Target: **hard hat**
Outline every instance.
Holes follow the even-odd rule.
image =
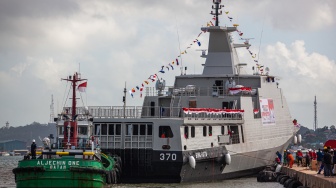
[[[35,142],[35,139],[33,139],[32,142]]]

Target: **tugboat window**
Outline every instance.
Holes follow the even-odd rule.
[[[206,126],[203,126],[203,136],[206,137],[207,135],[207,130]]]
[[[87,133],[87,127],[83,127],[79,126],[78,129],[79,134],[84,135],[88,134]]]
[[[173,134],[170,126],[159,126],[159,135],[157,135],[161,138],[163,137],[166,138],[173,138]]]
[[[109,135],[114,135],[114,124],[109,124]]]
[[[116,135],[121,135],[121,124],[116,124]]]
[[[209,136],[212,136],[212,126],[209,126]]]
[[[225,132],[224,127],[225,126],[221,126],[221,133],[223,136]]]
[[[101,125],[102,127],[102,132],[101,130],[102,135],[107,135],[107,124],[103,124]]]
[[[191,128],[191,137],[194,138],[195,136],[195,127],[193,125]]]

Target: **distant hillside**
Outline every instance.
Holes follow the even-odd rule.
[[[305,148],[317,149],[322,148],[324,143],[328,140],[332,139],[335,140],[336,138],[336,129],[334,125],[329,126],[331,127],[326,126],[319,128],[315,131],[306,127],[302,126],[301,125],[299,132],[297,133],[302,135],[302,142],[298,145],[300,145]]]
[[[18,140],[27,142],[27,145],[31,145],[32,139],[35,139],[38,146],[42,145],[42,143],[39,138],[39,137],[42,139],[52,134],[56,137],[56,129],[55,125],[40,124],[40,123],[35,122],[33,123],[25,126],[13,127],[6,128],[4,127],[0,128],[0,141],[11,140]]]

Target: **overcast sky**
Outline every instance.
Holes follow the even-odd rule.
[[[140,84],[152,74],[157,73],[162,65],[166,65],[176,58],[179,53],[179,48],[184,49],[200,34],[200,28],[213,18],[209,13],[211,10],[212,0],[108,0],[104,1],[66,0],[61,1],[47,0],[0,0],[0,128],[8,121],[11,126],[22,126],[34,122],[45,123],[49,122],[50,114],[51,95],[53,95],[55,114],[63,107],[67,83],[60,80],[80,69],[83,78],[88,78],[87,92],[83,94],[85,105],[92,106],[122,106],[123,87],[126,81],[128,90]],[[259,54],[259,62],[270,69],[270,74],[280,76],[280,86],[287,99],[293,119],[296,118],[302,125],[312,128],[314,117],[313,97],[317,95],[318,125],[320,127],[336,124],[335,108],[336,104],[336,68],[335,64],[336,24],[336,0],[317,1],[313,0],[224,0],[224,10],[230,13],[220,17],[220,24],[232,26],[233,22],[239,24],[238,29],[244,33],[243,37],[254,38],[249,42],[252,44],[251,51]],[[198,49],[206,49],[208,40],[208,34],[202,34],[199,38],[202,47],[194,45],[182,57],[183,65],[188,67],[187,74],[201,74],[203,60]],[[240,61],[248,64],[248,72],[252,74],[253,60],[247,50],[240,50]],[[174,76],[181,74],[178,70],[166,72],[163,76],[169,86],[173,85]],[[133,98],[128,97],[128,105],[142,105],[142,99],[137,95]],[[238,36],[234,36],[235,42],[242,42]],[[234,21],[230,22],[227,16],[232,17]],[[78,105],[84,105],[79,100]]]

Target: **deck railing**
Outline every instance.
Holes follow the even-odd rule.
[[[239,92],[235,94],[230,93],[229,90],[225,89],[225,88],[220,86],[204,87],[199,87],[192,85],[188,85],[190,86],[182,87],[177,87],[167,86],[162,90],[157,90],[153,87],[146,87],[145,90],[145,95],[148,96],[173,96],[171,95],[180,96],[211,96],[215,97],[236,96],[249,96],[254,95],[257,93],[255,92],[249,92],[245,91]],[[251,89],[256,91],[257,88],[253,88]]]

